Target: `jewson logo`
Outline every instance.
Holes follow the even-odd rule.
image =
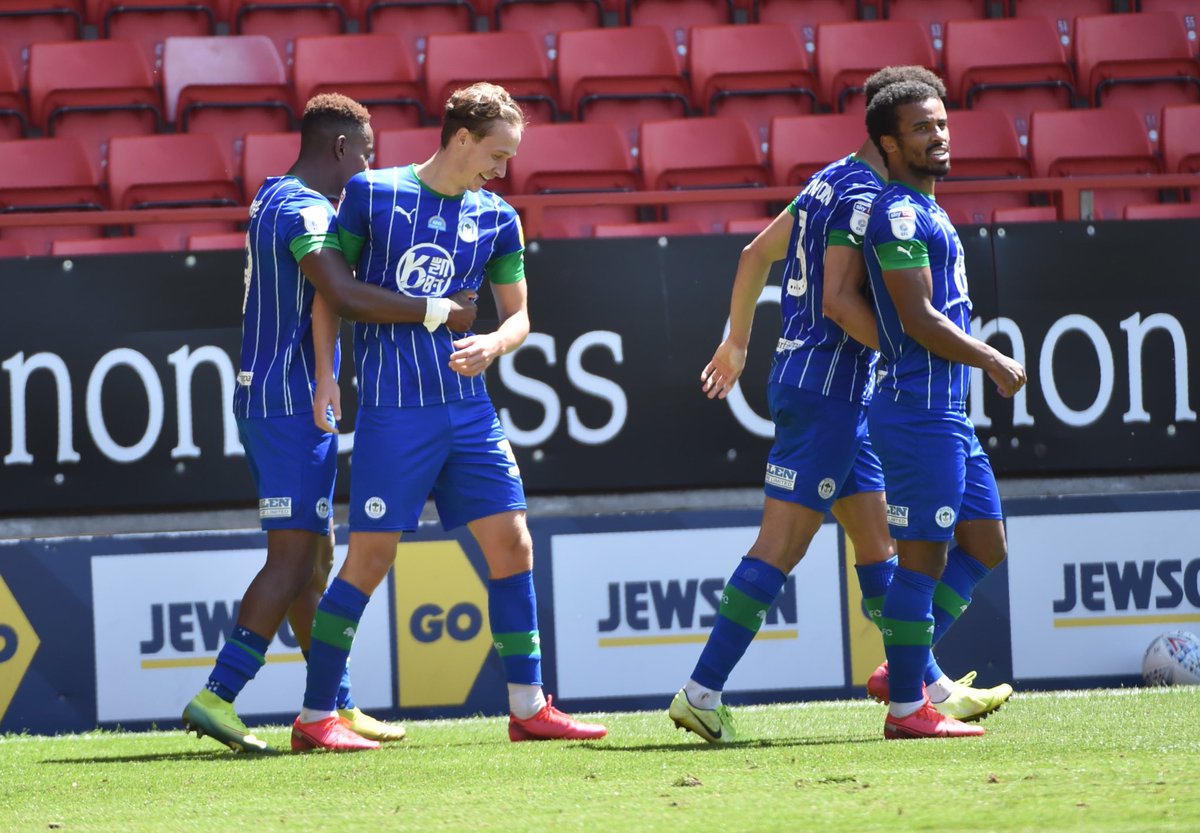
[[[405,252],[396,266],[396,280],[398,289],[406,295],[417,297],[441,297],[447,294],[451,282],[455,275],[454,261],[449,253],[442,247],[431,243],[421,243]]]
[[[146,636],[138,642],[141,669],[149,670],[172,668],[207,667],[212,665],[224,641],[236,626],[241,600],[197,600],[185,602],[152,603],[143,615],[143,632]],[[265,656],[268,663],[304,662],[298,642],[285,619],[276,636],[283,649],[278,651],[279,645],[273,645]]]
[[[709,629],[715,624],[721,605],[726,581],[721,578],[610,582],[607,587],[608,611],[605,618],[597,622],[600,648],[697,643],[707,642]],[[799,635],[798,628],[799,605],[795,576],[789,576],[771,608],[763,616],[764,629],[757,634],[756,639],[796,639]],[[628,634],[607,636],[616,633]]]
[[[1063,565],[1061,590],[1052,602],[1055,628],[1121,625],[1170,624],[1200,621],[1200,557],[1189,559],[1175,558],[1067,563]]]
[[[0,722],[4,716],[33,660],[40,644],[40,640],[4,580],[0,576]]]
[[[486,622],[487,591],[478,573],[456,540],[398,544],[395,575],[403,575],[403,579],[396,581],[394,594],[399,705],[403,707],[461,705],[466,701],[492,646],[490,630]]]

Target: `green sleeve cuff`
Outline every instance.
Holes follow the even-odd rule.
[[[485,268],[486,276],[491,283],[500,284],[511,284],[523,280],[525,276],[524,271],[523,250],[519,250],[494,259],[488,262]]]
[[[329,248],[341,251],[342,247],[335,235],[328,233],[311,235],[307,234],[297,236],[290,242],[289,248],[297,263],[307,255],[325,248]]]
[[[843,229],[834,229],[829,232],[827,240],[827,245],[834,246],[844,246],[862,250],[864,244],[863,238]]]
[[[923,242],[915,239],[905,241],[887,241],[875,247],[875,252],[881,267],[884,271],[926,267],[930,265],[927,248]]]
[[[789,214],[795,217],[797,213],[797,205],[798,197],[797,197],[787,205],[787,210]]]
[[[340,244],[340,248],[348,264],[352,266],[357,266],[360,256],[365,244],[365,238],[359,236],[349,232],[342,228],[338,228],[338,240]]]

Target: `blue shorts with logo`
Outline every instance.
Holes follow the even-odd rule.
[[[768,405],[775,427],[775,440],[769,455],[764,491],[767,496],[824,512],[838,499],[862,492],[880,492],[885,490],[883,471],[867,433],[866,408],[861,403],[833,399],[818,393],[778,383],[770,383],[768,387]]]
[[[975,435],[974,425],[963,411],[931,410],[909,406],[877,395],[869,407],[870,432],[887,476],[889,530],[895,539],[930,541],[950,541],[958,520],[1003,519],[998,490],[990,461]]]
[[[337,469],[337,436],[319,430],[308,412],[292,416],[237,418],[237,426],[256,487],[262,530],[297,529],[328,535]]]
[[[359,407],[351,469],[349,524],[351,531],[416,531],[425,500],[432,494],[443,528],[449,530],[491,515],[527,508],[519,469],[489,397],[479,397],[423,407]]]

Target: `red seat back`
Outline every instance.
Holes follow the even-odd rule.
[[[772,182],[776,185],[801,185],[815,172],[834,161],[858,150],[868,137],[862,117],[854,114],[832,114],[801,117],[783,117],[774,119],[771,126],[770,155]]]
[[[241,179],[244,196],[251,201],[267,177],[284,175],[295,162],[299,154],[300,146],[300,133],[249,134],[245,136],[244,151],[242,158]]]
[[[628,24],[634,26],[655,26],[660,28],[668,35],[680,72],[685,68],[689,49],[689,30],[694,25],[717,25],[733,23],[733,9],[731,0],[626,0]]]
[[[343,4],[337,0],[230,0],[230,33],[245,35],[264,35],[271,39],[285,65],[292,65],[296,38],[340,34],[346,31],[348,18]]]
[[[917,22],[905,20],[859,22],[821,25],[817,34],[817,67],[822,101],[839,113],[851,109],[861,113],[863,104],[861,89],[866,78],[875,71],[889,65],[918,65],[933,69],[937,66],[934,51],[926,33]]]
[[[1163,134],[1162,145],[1164,166],[1167,173],[1183,173],[1200,171],[1200,105],[1166,107],[1163,112]]]
[[[423,162],[431,157],[439,148],[441,128],[437,127],[385,130],[377,132],[375,138],[375,166],[379,168],[393,167]]]
[[[108,201],[104,195],[99,174],[92,166],[81,143],[75,138],[42,138],[0,142],[0,211],[29,209],[64,208],[107,208]]]
[[[1198,30],[1200,26],[1200,0],[1139,0],[1139,7],[1141,12],[1166,12],[1174,14],[1184,25],[1188,41],[1194,53],[1200,51],[1200,34]]]
[[[816,48],[816,33],[819,25],[827,23],[848,22],[863,19],[877,19],[882,16],[874,1],[861,3],[856,0],[753,0],[753,21],[764,23],[781,23],[791,26],[800,38],[808,55],[812,55]],[[860,18],[860,5],[863,13]]]
[[[550,79],[550,66],[533,36],[529,32],[508,31],[465,34],[436,34],[430,36],[425,66],[428,112],[440,114],[450,94],[455,90],[480,80],[486,80],[502,85],[521,103],[528,114],[534,121],[549,122],[555,119],[557,112],[557,92]]]
[[[0,50],[0,141],[20,138],[26,133],[28,126],[25,99],[21,92],[21,86],[14,66],[8,54]]]
[[[510,162],[508,175],[513,193],[527,194],[555,191],[599,191],[634,190],[639,186],[632,163],[619,130],[614,125],[603,123],[560,123],[529,126],[524,133],[518,155]]]
[[[408,43],[410,50],[422,66],[425,62],[428,38],[434,34],[471,32],[477,11],[468,0],[375,0],[367,4],[364,17],[365,31],[376,33],[392,33],[400,36]]]
[[[557,56],[558,32],[568,30],[602,27],[604,20],[604,7],[601,0],[498,0],[494,6],[494,29],[504,31],[524,31],[532,34],[545,52],[548,60],[552,65]]]
[[[224,20],[225,0],[88,0],[90,21],[96,26],[101,38],[133,41],[138,45],[149,65],[156,73],[161,71],[166,37],[201,37],[215,34],[217,20]]]
[[[116,138],[112,139],[108,173],[113,208],[122,209],[166,206],[240,204],[242,196],[216,139],[210,135],[199,133]]]
[[[73,40],[82,37],[84,16],[82,0],[6,0],[0,7],[0,50],[7,53],[22,87],[27,76],[29,48],[33,43]]]
[[[1037,17],[1049,19],[1052,23],[1063,47],[1069,51],[1073,42],[1076,18],[1083,16],[1107,14],[1113,11],[1113,0],[1009,0],[1011,7],[1010,16],[1021,18],[1026,17]]]
[[[982,20],[988,16],[989,0],[884,0],[884,17],[891,20],[910,20],[919,23],[925,29],[940,62],[943,52],[948,21]]]
[[[424,90],[415,58],[402,38],[391,33],[298,38],[295,43],[293,82],[295,93],[295,114],[302,115],[307,100],[318,93],[338,92],[351,97],[368,107],[374,130],[420,126],[424,112]]]

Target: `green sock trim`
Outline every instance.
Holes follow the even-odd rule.
[[[954,619],[958,619],[970,604],[970,600],[961,596],[949,586],[939,581],[935,588],[933,596],[933,605],[944,611]]]
[[[863,603],[871,621],[876,627],[881,627],[882,617],[882,610],[885,598],[885,594],[876,597],[864,598]]]
[[[312,628],[312,639],[321,641],[341,650],[350,651],[358,623],[346,618],[322,611],[317,609]]]
[[[909,621],[881,618],[880,625],[885,646],[891,645],[900,646],[931,646],[934,627],[933,622],[929,620],[921,621]]]
[[[731,584],[726,584],[719,610],[719,615],[740,626],[754,633],[758,632],[764,620],[770,604],[759,601],[751,597]]]
[[[493,633],[493,644],[501,657],[520,656],[541,657],[539,632],[535,630],[526,632]]]
[[[228,640],[229,644],[233,645],[242,650],[255,659],[260,666],[265,664],[265,656],[240,641],[232,638]]]

